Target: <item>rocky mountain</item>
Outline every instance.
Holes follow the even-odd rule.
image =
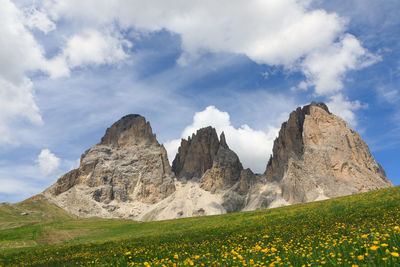
[[[71,171],[64,175],[51,187],[44,191],[44,195],[68,211],[81,216],[91,215],[102,216],[120,208],[119,203],[128,203],[134,201],[139,201],[145,203],[156,203],[172,194],[176,190],[174,184],[173,177],[165,148],[158,143],[149,123],[141,115],[129,115],[122,118],[107,129],[105,134],[100,143],[87,150],[81,157],[79,168]]]
[[[344,120],[330,113],[325,103],[314,103],[297,109],[290,114],[288,121],[284,123],[274,143],[272,155],[263,174],[255,174],[249,169],[244,169],[237,154],[229,148],[223,131],[219,138],[215,129],[211,127],[202,128],[186,140],[182,139],[171,169],[165,148],[158,143],[149,123],[141,115],[127,115],[107,129],[100,143],[87,150],[81,157],[79,168],[71,171],[60,177],[56,183],[44,191],[43,195],[49,200],[73,214],[84,217],[98,216],[108,218],[129,218],[137,220],[156,220],[207,215],[275,207],[347,195],[392,186],[381,166],[375,161],[367,146],[356,132],[351,130]]]
[[[290,204],[299,203],[347,195],[392,186],[391,182],[387,179],[384,171],[371,154],[368,147],[357,133],[349,128],[348,124],[343,119],[330,113],[325,103],[312,103],[291,113],[287,122],[283,123],[278,138],[274,141],[273,154],[267,165],[266,174],[267,181],[277,181],[282,189],[283,198]]]

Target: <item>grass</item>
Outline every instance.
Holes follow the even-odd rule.
[[[147,266],[180,266],[184,265],[211,266],[272,266],[277,265],[292,266],[389,266],[400,265],[399,251],[400,247],[400,187],[388,189],[323,201],[273,209],[222,215],[153,222],[139,223],[127,220],[110,220],[97,218],[79,219],[42,199],[33,200],[11,205],[0,205],[0,266],[16,265],[39,266],[100,266]],[[20,214],[24,212],[30,212],[29,216]]]

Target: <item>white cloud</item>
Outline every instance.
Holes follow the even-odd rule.
[[[27,30],[24,24],[25,19],[22,12],[12,3],[8,0],[0,0],[0,16],[2,19],[2,23],[0,23],[0,76],[4,79],[15,84],[19,84],[24,80],[26,71],[34,71],[43,68],[45,61],[43,55],[43,49],[36,41],[32,34]]]
[[[14,143],[15,141],[8,125],[17,118],[21,117],[26,119],[33,124],[40,125],[43,123],[33,96],[33,86],[31,81],[26,78],[17,86],[10,82],[0,76],[0,143]]]
[[[60,159],[53,154],[49,149],[43,149],[38,156],[37,161],[38,165],[42,174],[49,177],[50,176],[55,175],[58,173],[60,164]]]
[[[29,106],[31,110],[22,110],[15,112],[0,110],[5,114],[15,114],[0,118],[0,131],[5,132],[10,131],[10,122],[16,118],[26,118],[32,122],[32,117],[41,117],[34,99],[33,85],[27,86],[30,82],[27,74],[40,71],[54,78],[68,76],[73,68],[89,65],[114,64],[126,60],[129,56],[127,51],[132,45],[124,36],[125,30],[146,33],[165,29],[180,36],[182,41],[182,53],[178,62],[187,63],[207,52],[243,54],[258,63],[279,66],[291,71],[302,71],[308,79],[299,86],[303,90],[314,85],[318,95],[330,95],[342,89],[345,76],[349,70],[359,69],[371,64],[379,59],[368,52],[353,35],[346,34],[346,20],[334,13],[328,13],[322,9],[312,10],[308,0],[273,0],[269,1],[247,0],[231,1],[227,0],[217,1],[208,0],[195,2],[191,1],[174,0],[166,2],[161,0],[145,1],[134,0],[126,1],[89,0],[85,1],[72,0],[68,1],[53,0],[41,1],[32,7],[19,9],[9,0],[0,0],[0,16],[2,20],[0,27],[0,79],[14,87],[15,94],[13,98],[19,98],[24,103],[32,102]],[[61,37],[60,53],[52,58],[46,58],[46,52],[29,30],[35,28],[45,33],[54,32],[56,28],[56,22],[60,22],[71,25],[64,36],[56,31],[55,36]],[[0,142],[9,141],[10,137],[3,136]]]
[[[34,95],[33,84],[28,74],[39,72],[47,74],[54,78],[68,76],[71,68],[77,67],[88,64],[112,64],[126,59],[127,55],[123,49],[132,45],[117,34],[112,34],[103,28],[103,32],[96,30],[84,30],[81,35],[73,34],[68,40],[61,54],[50,59],[46,58],[45,51],[35,38],[30,29],[36,28],[46,33],[56,29],[55,23],[51,20],[44,8],[36,9],[35,7],[20,9],[9,0],[0,0],[0,16],[1,20],[0,29],[0,144],[9,143],[18,143],[15,136],[9,133],[13,131],[12,124],[15,120],[25,119],[38,126],[43,123]]]
[[[0,121],[0,143],[14,143],[15,141],[10,133],[10,124],[17,119],[26,119],[32,123],[37,124],[42,124],[42,119],[34,99],[33,85],[29,78],[25,75],[26,72],[44,69],[45,61],[42,48],[35,40],[32,34],[25,28],[23,13],[12,3],[8,0],[0,0],[0,15],[1,19],[0,28]]]
[[[364,109],[368,107],[369,106],[365,104],[361,104],[358,100],[354,101],[350,101],[344,97],[343,96],[342,94],[336,94],[338,95],[331,96],[329,102],[326,103],[330,111],[336,115],[340,116],[342,118],[350,124],[350,126],[356,127],[357,123],[356,116],[354,112],[360,109]]]
[[[47,33],[56,29],[56,24],[52,21],[49,18],[45,13],[33,7],[26,9],[24,13],[25,21],[25,25],[29,27],[30,28],[36,28],[47,34]]]
[[[71,68],[83,65],[92,64],[98,65],[103,64],[112,64],[124,60],[129,56],[124,52],[124,47],[131,47],[131,43],[118,35],[114,37],[110,32],[102,33],[93,29],[85,29],[82,34],[72,36],[68,41],[63,51],[63,55]]]
[[[233,151],[237,153],[241,161],[245,168],[250,168],[254,171],[260,173],[265,171],[268,158],[272,151],[273,142],[277,135],[279,130],[278,128],[270,127],[269,126],[268,131],[263,131],[251,129],[248,125],[243,125],[236,129],[231,123],[229,114],[226,112],[222,112],[213,106],[209,106],[203,111],[195,113],[192,124],[185,128],[181,137],[186,139],[199,129],[204,127],[211,126],[215,128],[218,134],[224,131],[228,145]],[[168,157],[171,162],[174,158],[180,144],[180,139],[172,140],[164,144],[168,152]]]
[[[168,159],[171,165],[174,159],[176,154],[177,154],[179,146],[180,146],[181,140],[182,139],[173,139],[175,140],[170,140],[166,142],[163,144],[167,152]]]
[[[91,65],[115,64],[128,58],[130,56],[125,52],[125,48],[129,48],[133,45],[129,41],[123,38],[120,34],[105,30],[103,32],[93,29],[84,29],[81,34],[76,34],[70,37],[60,53],[60,54],[48,61],[47,66],[51,70],[50,75],[53,78],[65,77],[70,75],[70,70],[77,67]]]
[[[244,54],[259,64],[281,65],[290,70],[300,70],[307,76],[307,86],[315,86],[316,92],[321,95],[329,95],[342,89],[346,71],[359,69],[367,66],[379,59],[368,52],[353,35],[346,34],[347,20],[334,13],[328,13],[321,9],[311,10],[309,0],[273,0],[269,1],[247,0],[231,1],[227,0],[217,1],[210,0],[200,1],[189,1],[175,0],[166,2],[161,0],[145,1],[136,0],[130,1],[115,1],[99,0],[83,1],[73,0],[67,1],[53,0],[45,7],[54,19],[64,18],[95,27],[104,27],[104,25],[113,25],[116,20],[123,29],[133,28],[139,31],[146,32],[166,29],[181,36],[183,53],[177,63],[185,64],[207,52],[226,52]]]
[[[334,93],[343,89],[343,80],[346,73],[350,70],[356,70],[370,65],[380,60],[380,57],[371,54],[361,46],[360,42],[352,35],[347,34],[337,43],[332,44],[322,49],[318,49],[310,53],[302,63],[301,63],[303,71],[307,78],[307,84],[301,82],[298,89],[305,89],[310,86],[315,86],[315,92],[319,95],[327,95]]]

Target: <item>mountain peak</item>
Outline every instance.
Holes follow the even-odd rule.
[[[278,136],[274,141],[273,154],[267,165],[266,176],[267,180],[278,182],[282,189],[284,199],[290,203],[298,203],[311,201],[322,198],[336,197],[391,186],[391,182],[387,179],[383,170],[370,153],[369,148],[358,134],[349,128],[348,124],[341,118],[330,113],[325,103],[312,102],[311,104],[297,109],[290,114],[288,121],[283,123]]]
[[[158,144],[155,134],[153,134],[152,129],[149,122],[142,116],[138,114],[130,114],[123,117],[106,130],[106,132],[104,136],[101,140],[100,144],[105,145],[110,145],[114,147],[124,147],[140,143],[154,144]]]
[[[220,143],[215,128],[209,126],[197,130],[196,134],[192,134],[191,139],[189,136],[188,140],[182,139],[181,144],[172,165],[172,169],[178,178],[184,177],[189,178],[195,177],[200,178],[204,174],[207,169],[211,168],[213,159],[217,153]]]

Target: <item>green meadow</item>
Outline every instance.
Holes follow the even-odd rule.
[[[0,204],[0,266],[203,266],[400,266],[400,187],[386,189],[345,197],[310,203],[266,210],[153,222],[137,222],[126,220],[91,218],[83,219],[71,215],[40,198],[30,200],[15,204]]]

